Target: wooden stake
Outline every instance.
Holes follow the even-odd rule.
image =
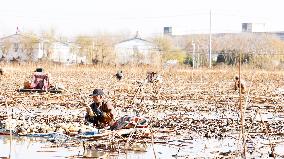
[[[6,99],[5,101],[6,109],[9,123],[10,123],[9,127],[10,135],[10,146],[9,159],[11,158],[12,144],[12,138],[13,140],[12,136],[11,123],[12,125],[11,121],[11,117],[8,110],[8,103]]]
[[[240,109],[241,125],[241,134],[242,138],[243,150],[243,155],[242,153],[243,158],[246,158],[246,141],[244,129],[244,114],[242,104],[242,95],[241,91],[242,93],[241,80],[241,52],[239,55],[239,105]]]

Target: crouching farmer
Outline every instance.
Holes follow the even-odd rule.
[[[105,98],[103,90],[99,89],[94,89],[93,93],[88,96],[90,96],[92,97],[93,103],[89,106],[87,106],[86,111],[87,113],[85,117],[86,121],[93,123],[93,126],[99,128],[104,128],[113,124],[114,122],[114,108],[111,103],[105,100],[104,98]]]
[[[47,72],[46,74],[42,68],[37,68],[33,74],[32,77],[32,81],[31,83],[27,81],[25,82],[24,83],[24,88],[27,89],[37,89],[48,90],[49,86],[49,76]]]
[[[244,80],[240,79],[238,75],[236,75],[234,79],[235,85],[234,84],[234,89],[235,91],[240,89],[241,87],[241,92],[243,95],[246,91],[246,85]]]

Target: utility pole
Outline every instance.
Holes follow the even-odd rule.
[[[245,120],[244,115],[244,109],[242,105],[242,95],[241,91],[242,93],[241,80],[241,53],[239,53],[239,85],[238,83],[239,87],[239,104],[240,112],[241,128],[242,143],[243,147],[243,152],[242,154],[243,158],[246,158],[246,142],[245,129],[244,124]]]
[[[213,67],[212,66],[211,59],[212,54],[211,56],[212,47],[211,49],[212,45],[211,47],[212,36],[211,33],[212,35],[211,30],[211,9],[210,11],[210,27],[209,40],[209,68]]]
[[[192,60],[193,68],[196,68],[196,61],[195,48],[195,44],[192,40],[193,53],[192,51]]]
[[[199,45],[197,45],[197,68],[199,68],[200,64],[200,58]]]
[[[104,43],[102,43],[101,46],[101,48],[102,46],[101,51],[102,58],[101,63],[105,62],[104,61],[104,57],[105,59],[104,54]]]
[[[93,64],[93,59],[95,47],[95,43],[93,39],[92,41],[92,45],[91,56],[91,64]]]

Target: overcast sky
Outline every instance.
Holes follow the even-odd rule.
[[[14,34],[18,25],[20,31],[32,31],[38,33],[53,28],[58,35],[73,36],[80,34],[93,34],[99,32],[106,32],[115,33],[126,32],[134,34],[138,30],[142,36],[148,36],[161,34],[164,26],[172,26],[174,34],[209,33],[209,14],[211,9],[212,17],[212,32],[241,32],[241,22],[265,23],[264,31],[284,31],[284,21],[282,17],[284,16],[284,0],[216,0],[124,0],[2,0],[0,3],[0,35],[5,35]]]

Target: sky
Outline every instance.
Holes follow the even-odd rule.
[[[163,27],[172,27],[173,33],[177,35],[197,33],[210,33],[210,9],[211,11],[211,29],[213,33],[232,32],[241,32],[241,23],[247,22],[252,23],[261,24],[263,31],[284,31],[284,21],[281,17],[284,15],[283,0],[193,0],[99,0],[1,0],[0,19],[0,35],[9,35],[15,33],[17,27],[24,32],[34,32],[38,34],[51,29],[55,30],[57,35],[66,36],[89,35],[105,32],[110,33],[134,34],[137,30],[141,36],[150,36],[161,35],[163,31]]]

